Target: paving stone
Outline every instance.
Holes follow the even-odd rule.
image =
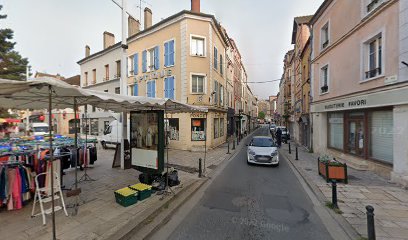
[[[384,227],[380,229],[384,230],[390,236],[396,238],[407,238],[408,234],[408,229],[406,229],[399,227],[391,227],[393,228],[388,227]],[[377,233],[377,228],[376,230],[376,235]],[[380,236],[382,235],[377,235]]]

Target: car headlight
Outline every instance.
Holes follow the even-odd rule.
[[[272,157],[277,155],[277,151],[275,151],[271,153],[271,155]]]
[[[250,155],[255,156],[256,155],[254,151],[251,150],[247,153]]]

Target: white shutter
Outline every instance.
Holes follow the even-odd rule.
[[[372,158],[392,163],[393,163],[393,111],[376,111],[371,113],[371,125],[370,152]]]
[[[344,129],[344,125],[343,114],[341,113],[332,113],[330,114],[329,115],[329,147],[341,150],[343,150]]]

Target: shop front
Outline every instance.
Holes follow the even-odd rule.
[[[381,175],[395,179],[408,176],[408,164],[406,144],[408,143],[407,134],[407,117],[408,106],[407,87],[391,89],[351,96],[345,98],[328,101],[312,103],[313,141],[313,146],[315,151],[321,154],[327,153],[345,162],[356,169],[367,170],[371,170]]]

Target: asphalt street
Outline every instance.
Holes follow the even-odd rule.
[[[332,239],[321,220],[313,209],[313,204],[285,159],[280,156],[280,165],[276,167],[250,166],[246,164],[246,146],[229,163],[225,168],[212,182],[206,190],[204,195],[175,229],[168,238],[174,240],[179,239],[183,240],[198,239],[212,240],[221,239],[249,239],[253,240],[262,239],[311,239],[315,240],[322,239],[326,240]],[[261,128],[253,135],[268,135],[268,128]]]

